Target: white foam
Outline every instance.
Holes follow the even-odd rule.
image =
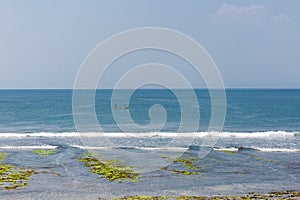
[[[248,132],[250,133],[244,132],[223,132],[219,134],[219,137],[227,137],[244,138],[264,138],[289,137],[294,137],[295,135],[295,133],[294,132],[278,131],[269,131],[265,132]]]
[[[300,152],[300,149],[296,149],[280,148],[269,148],[253,147],[243,147],[245,148],[242,148],[247,150],[247,149],[251,150],[251,149],[253,150],[265,152]],[[230,147],[228,148],[213,148],[213,150],[218,151],[228,151],[235,152],[239,151],[239,148],[237,147]]]
[[[279,148],[261,148],[253,147],[253,149],[264,152],[300,152],[300,149],[295,149]]]
[[[0,133],[0,138],[18,138],[35,137],[51,137],[49,138],[56,137],[77,137],[80,135],[76,132],[71,132],[59,133],[37,132],[35,133]]]
[[[47,145],[44,145],[40,146],[0,146],[0,149],[15,149],[24,150],[39,149],[55,149],[59,147],[57,146]]]
[[[143,138],[152,137],[171,137],[169,138],[178,137],[192,137],[199,138],[206,137],[229,138],[267,138],[290,137],[295,137],[297,134],[297,132],[275,131],[268,131],[264,132],[185,132],[181,133],[173,132],[159,132],[137,133],[111,132],[100,133],[96,132],[84,132],[86,133],[71,132],[57,133],[51,132],[23,133],[0,133],[0,138],[16,138],[37,137],[47,137],[51,138],[60,137],[139,137]]]
[[[133,149],[145,150],[158,151],[184,151],[188,150],[188,148],[180,147],[137,147],[125,146],[105,147],[85,146],[76,145],[72,145],[72,147],[78,148],[80,149],[99,150],[118,149],[124,148]],[[264,152],[300,152],[300,149],[296,149],[280,148],[263,148],[255,147],[251,147],[247,149],[250,149],[251,149]],[[228,148],[213,148],[213,150],[217,151],[221,151],[238,152],[239,150],[239,148],[235,147],[230,147]],[[247,148],[247,147],[245,148],[246,150]]]
[[[82,149],[95,150],[112,149],[112,147],[101,147],[87,146],[73,145],[70,146],[72,147]]]
[[[124,146],[106,147],[102,147],[88,146],[72,145],[72,147],[81,149],[96,150],[100,150],[117,149],[126,148],[131,149],[148,150],[156,151],[154,150],[161,151],[159,150],[166,151],[184,151],[188,150],[188,148],[180,147],[138,147]]]
[[[229,147],[231,148],[213,148],[213,150],[218,151],[225,151],[236,152],[240,149],[233,147]]]
[[[293,137],[296,135],[294,132],[278,131],[268,131],[266,132],[186,132],[182,133],[170,132],[160,132],[138,133],[125,133],[121,132],[117,133],[79,133],[77,134],[81,137],[134,137],[171,137],[169,138],[178,137],[193,137],[198,138],[207,137],[228,138],[267,138],[288,137]]]

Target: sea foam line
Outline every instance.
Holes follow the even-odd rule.
[[[100,150],[119,149],[134,149],[141,150],[160,151],[186,151],[190,148],[189,147],[185,148],[186,147],[137,147],[125,146],[105,147],[85,146],[76,145],[72,145],[72,147],[81,149],[96,150]],[[215,151],[222,151],[237,152],[243,150],[249,150],[267,152],[287,152],[289,153],[300,152],[300,149],[296,149],[278,148],[268,148],[250,147],[252,148],[244,147],[236,147],[222,148],[218,148],[214,147],[216,148],[211,148]]]
[[[239,148],[233,147],[229,147],[231,148],[213,148],[213,150],[218,151],[226,151],[235,152],[239,151]]]
[[[189,147],[144,147],[124,146],[101,147],[91,146],[71,145],[71,147],[80,149],[99,150],[120,149],[135,149],[139,150],[166,151],[185,151],[189,149]],[[293,153],[300,152],[300,149],[277,148],[271,148],[251,147],[234,147],[222,148],[213,147],[215,148],[211,148],[215,151],[227,151],[236,152],[244,150],[249,150],[267,152],[288,152]],[[33,146],[27,145],[29,146],[0,146],[0,149],[15,149],[22,150],[43,149],[54,149],[58,148],[58,146],[50,145],[42,145],[38,146],[38,145]]]
[[[266,152],[300,152],[300,149],[295,149],[279,148],[253,148],[259,151]]]
[[[38,137],[47,137],[51,138],[56,137],[130,137],[139,137],[143,138],[152,137],[168,137],[172,138],[177,137],[192,137],[199,138],[206,137],[229,138],[270,138],[287,137],[291,137],[300,136],[299,132],[274,131],[267,131],[265,132],[186,132],[182,133],[170,132],[159,132],[137,133],[111,132],[102,133],[94,132],[88,132],[82,133],[76,132],[52,133],[48,132],[26,133],[0,133],[0,138],[15,138]]]
[[[100,150],[117,149],[130,149],[147,150],[155,150],[172,151],[185,151],[189,149],[189,147],[186,148],[182,147],[140,147],[124,146],[106,147],[102,147],[88,146],[72,145],[72,147],[81,149],[96,150]]]
[[[300,152],[300,149],[296,149],[280,148],[269,148],[253,147],[236,147],[220,148],[215,148],[217,147],[213,148],[213,150],[218,151],[224,151],[235,152],[247,150],[266,152],[292,152],[290,153]]]
[[[43,145],[39,146],[0,146],[0,149],[16,149],[25,150],[40,149],[54,149],[58,148],[58,146],[46,145]]]
[[[59,133],[37,132],[35,133],[0,133],[0,138],[18,138],[35,137],[50,137],[48,138],[57,137],[79,137],[79,134],[76,132],[71,132]]]

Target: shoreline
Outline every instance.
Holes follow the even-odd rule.
[[[276,199],[291,199],[289,200],[296,199],[300,199],[300,193],[299,191],[291,190],[285,190],[287,191],[282,191],[270,192],[266,194],[262,194],[251,192],[250,192],[246,195],[240,195],[242,196],[236,195],[228,195],[224,196],[220,195],[212,196],[130,196],[118,198],[113,198],[113,200],[167,200],[171,199],[182,200],[242,200],[259,199],[263,200]],[[99,200],[103,200],[106,198],[99,198]]]

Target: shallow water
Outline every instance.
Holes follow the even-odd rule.
[[[80,155],[86,152],[84,145],[79,137],[27,137],[20,138],[8,137],[1,140],[1,146],[7,145],[6,149],[0,151],[9,153],[4,163],[31,168],[37,171],[48,171],[48,173],[41,173],[32,176],[28,186],[12,191],[0,190],[1,199],[21,198],[26,199],[38,198],[49,199],[57,198],[64,199],[86,199],[109,198],[130,195],[220,195],[244,194],[251,192],[267,193],[271,191],[296,190],[300,189],[300,151],[283,151],[288,148],[300,149],[299,136],[264,138],[220,138],[214,148],[207,147],[209,153],[193,164],[199,167],[196,174],[187,176],[158,168],[156,171],[142,173],[142,177],[138,182],[124,181],[120,184],[118,181],[110,182],[103,178],[98,178],[96,174],[91,173],[85,165],[77,161]],[[145,149],[131,148],[142,142],[144,147],[153,147],[153,144],[157,144],[174,139],[174,137],[161,136],[149,137],[117,137],[111,137],[116,144],[117,149],[122,150],[125,155],[127,151],[141,152]],[[140,162],[160,167],[164,160],[163,156],[179,155],[178,147],[169,149],[157,148],[148,148],[148,150],[159,152],[160,158],[152,159],[146,154],[136,158],[135,163],[125,157],[122,162],[137,169],[141,167],[134,165]],[[182,156],[187,157],[198,157],[203,148],[199,145],[203,142],[204,138],[198,137]],[[35,146],[57,148],[56,154],[41,157],[33,153]],[[95,152],[101,152],[104,156],[106,152],[110,152],[110,158],[114,158],[114,150],[103,148],[94,149]],[[184,170],[180,163],[170,163],[168,169]],[[13,144],[18,144],[18,148],[14,148]],[[277,149],[270,150],[275,145]]]

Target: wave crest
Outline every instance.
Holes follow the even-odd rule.
[[[171,137],[169,138],[177,137],[194,137],[198,138],[205,137],[233,138],[270,138],[287,137],[291,137],[300,136],[300,132],[275,131],[268,131],[264,132],[194,132],[190,133],[190,132],[186,133],[166,132],[159,132],[137,133],[111,132],[102,133],[92,132],[81,133],[75,132],[65,132],[61,133],[49,132],[24,133],[0,133],[0,138],[14,138],[37,137],[50,137],[48,138],[57,137],[114,137]]]

